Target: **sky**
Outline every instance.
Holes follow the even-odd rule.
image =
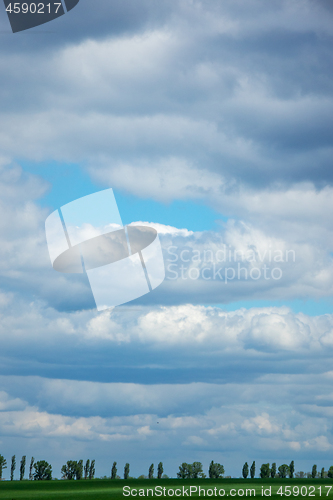
[[[150,464],[162,461],[166,475],[175,477],[181,462],[202,461],[206,474],[211,459],[224,465],[227,476],[240,477],[244,462],[267,463],[288,464],[294,459],[296,471],[310,471],[314,463],[326,470],[332,465],[333,339],[333,164],[333,4],[328,0],[158,0],[81,0],[73,10],[48,24],[12,34],[4,6],[0,6],[0,416],[0,453],[10,462],[11,456],[49,460],[56,478],[66,460],[96,459],[96,477],[109,475],[114,460],[120,476],[127,461],[132,476],[147,475]],[[166,280],[149,294],[109,311],[97,312],[86,275],[62,274],[52,269],[45,237],[45,220],[51,212],[76,199],[112,187],[123,224],[149,222],[159,233],[166,271]]]

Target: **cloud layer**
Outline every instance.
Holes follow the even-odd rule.
[[[113,460],[132,463],[134,475],[148,472],[138,463],[164,462],[167,474],[175,476],[180,462],[202,460],[206,468],[212,459],[225,464],[227,474],[238,476],[245,460],[288,462],[295,458],[297,469],[309,470],[313,461],[327,469],[332,451],[332,375],[333,315],[312,316],[272,305],[228,312],[223,307],[230,302],[245,300],[283,301],[331,298],[332,292],[332,22],[332,4],[324,0],[276,1],[187,0],[148,2],[99,0],[98,6],[82,1],[72,12],[50,25],[50,34],[43,27],[14,36],[3,33],[0,61],[3,78],[0,84],[0,211],[0,452],[8,458],[16,452],[50,460],[58,476],[62,464],[69,459],[97,458],[97,475],[108,474]],[[79,165],[98,186],[113,187],[132,196],[164,203],[181,200],[204,203],[229,219],[215,231],[195,232],[150,218],[161,236],[168,278],[159,289],[132,304],[97,315],[86,278],[61,275],[52,270],[45,245],[44,222],[51,210],[38,204],[50,186],[39,177],[25,173],[20,166],[51,162]],[[0,19],[1,31],[9,30],[5,15]]]

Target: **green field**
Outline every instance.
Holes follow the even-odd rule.
[[[135,496],[143,498],[155,498],[190,497],[190,487],[192,487],[192,497],[199,497],[199,487],[202,488],[200,498],[207,497],[215,498],[228,497],[258,497],[263,498],[270,496],[276,499],[295,498],[329,498],[333,500],[333,481],[329,479],[277,479],[271,480],[256,479],[252,480],[232,479],[225,479],[215,480],[211,479],[185,480],[169,479],[155,480],[108,480],[97,479],[84,481],[48,481],[42,482],[26,481],[0,482],[0,500],[34,499],[39,500],[81,500],[89,499],[94,500],[135,498]],[[134,495],[123,496],[123,486],[131,489]],[[279,490],[283,495],[276,494]],[[262,495],[264,490],[267,495]]]

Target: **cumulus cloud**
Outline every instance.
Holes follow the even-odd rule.
[[[266,369],[280,371],[281,361],[286,372],[299,373],[306,367],[315,370],[319,359],[323,370],[330,371],[330,355],[332,343],[332,315],[310,317],[302,313],[296,314],[286,307],[279,308],[275,307],[245,309],[229,312],[217,308],[192,305],[126,308],[98,314],[94,311],[60,312],[33,303],[24,308],[21,302],[18,316],[15,303],[3,310],[0,333],[2,349],[2,374],[11,373],[16,365],[21,373],[62,378],[74,378],[78,380],[156,383],[184,381],[201,382],[224,380],[237,381],[243,372],[248,371],[248,377],[253,378],[256,373],[264,373]],[[29,359],[33,355],[34,363]]]
[[[257,209],[253,204],[252,209],[257,218],[252,221],[230,219],[222,225],[219,231],[194,232],[187,229],[164,225],[155,220],[133,222],[134,225],[148,224],[157,229],[163,248],[166,272],[166,281],[150,295],[136,301],[136,304],[165,304],[194,303],[221,304],[244,299],[267,299],[276,300],[329,297],[332,293],[332,270],[330,216],[326,213],[330,203],[330,192],[327,188],[319,193],[308,189],[298,193],[288,192],[282,197],[267,196],[265,204],[257,199]],[[50,264],[45,237],[44,222],[50,210],[38,207],[37,200],[48,187],[39,177],[25,174],[18,166],[3,165],[0,174],[1,189],[3,193],[1,209],[6,215],[0,222],[1,252],[1,266],[3,300],[10,301],[14,292],[16,301],[23,297],[43,302],[60,310],[91,309],[95,307],[91,291],[85,275],[67,275],[54,272]],[[260,212],[274,213],[280,202],[284,214],[273,229],[259,217]],[[312,211],[308,219],[301,209],[309,205],[309,200],[313,200]],[[288,220],[288,202],[290,211],[295,214],[294,220]],[[308,239],[310,223],[314,229]]]

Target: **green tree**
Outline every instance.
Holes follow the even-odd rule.
[[[249,467],[247,462],[245,462],[245,464],[243,466],[242,471],[242,475],[245,480],[248,476],[249,472]]]
[[[81,480],[83,476],[83,460],[79,460],[77,463],[76,472],[76,478],[77,480]]]
[[[5,458],[1,455],[0,456],[0,480],[2,479],[3,469],[6,469],[7,467],[7,462]]]
[[[327,475],[328,477],[333,479],[333,466],[330,466],[329,471],[328,469]]]
[[[312,469],[312,473],[311,474],[312,478],[316,478],[317,472],[317,465],[313,465]]]
[[[129,475],[130,467],[129,463],[126,463],[124,469],[124,479],[127,480]]]
[[[89,475],[90,466],[90,462],[89,458],[86,462],[84,469],[84,479],[87,479]]]
[[[68,461],[67,464],[63,465],[61,469],[62,479],[64,479],[69,480],[70,478],[69,479],[70,474],[68,470]]]
[[[11,461],[11,473],[10,478],[12,482],[14,478],[14,472],[16,468],[16,457],[17,456],[13,455]]]
[[[260,478],[269,478],[270,476],[270,470],[269,463],[265,463],[267,464],[262,464],[260,470]]]
[[[62,478],[69,480],[73,480],[74,479],[78,480],[82,479],[83,473],[83,460],[78,461],[68,460],[66,464],[62,466],[61,472],[62,474]]]
[[[157,478],[160,479],[162,478],[163,472],[163,464],[161,461],[158,465],[157,474]]]
[[[283,479],[287,477],[287,475],[289,472],[289,466],[286,464],[282,464],[282,465],[278,467],[279,475],[279,477]]]
[[[76,475],[77,462],[72,460],[70,460],[64,465],[63,465],[61,470],[62,476],[63,479],[72,480],[74,480]]]
[[[151,464],[149,468],[148,477],[149,479],[153,479],[154,471],[154,464]]]
[[[20,481],[22,481],[24,477],[25,473],[26,460],[26,456],[22,456],[22,458],[20,464]]]
[[[95,474],[95,460],[92,460],[90,465],[89,472],[89,478],[90,480],[94,478]]]
[[[191,464],[192,470],[191,478],[197,479],[198,478],[205,478],[206,476],[203,472],[203,467],[201,462],[193,462],[195,463]]]
[[[321,470],[321,479],[325,478],[325,473],[324,466]]]
[[[289,465],[289,470],[288,475],[289,473],[289,478],[293,478],[294,476],[295,467],[294,466],[294,462],[293,459]]]
[[[255,476],[255,462],[254,460],[250,468],[250,476],[252,480]]]
[[[32,457],[30,462],[29,471],[29,480],[32,480],[33,478],[33,473],[34,461],[34,457]]]
[[[34,464],[35,473],[34,474],[34,480],[51,480],[52,478],[52,467],[49,463],[44,460],[42,460]]]
[[[223,465],[222,465],[218,463],[214,463],[214,461],[211,461],[209,468],[209,478],[215,479],[222,478],[224,474],[225,471]]]
[[[117,462],[113,462],[113,464],[111,472],[111,479],[116,479],[117,475],[117,466],[116,468]]]
[[[203,472],[202,466],[202,462],[194,462],[193,464],[189,464],[184,462],[179,467],[179,471],[177,474],[177,478],[185,479],[196,478],[205,478],[206,476]]]
[[[277,471],[276,463],[272,463],[271,472],[270,471],[271,478],[275,478],[276,476],[276,469]]]
[[[186,479],[191,478],[192,474],[192,468],[191,464],[183,463],[179,467],[179,471],[177,474],[177,478],[184,479]]]

